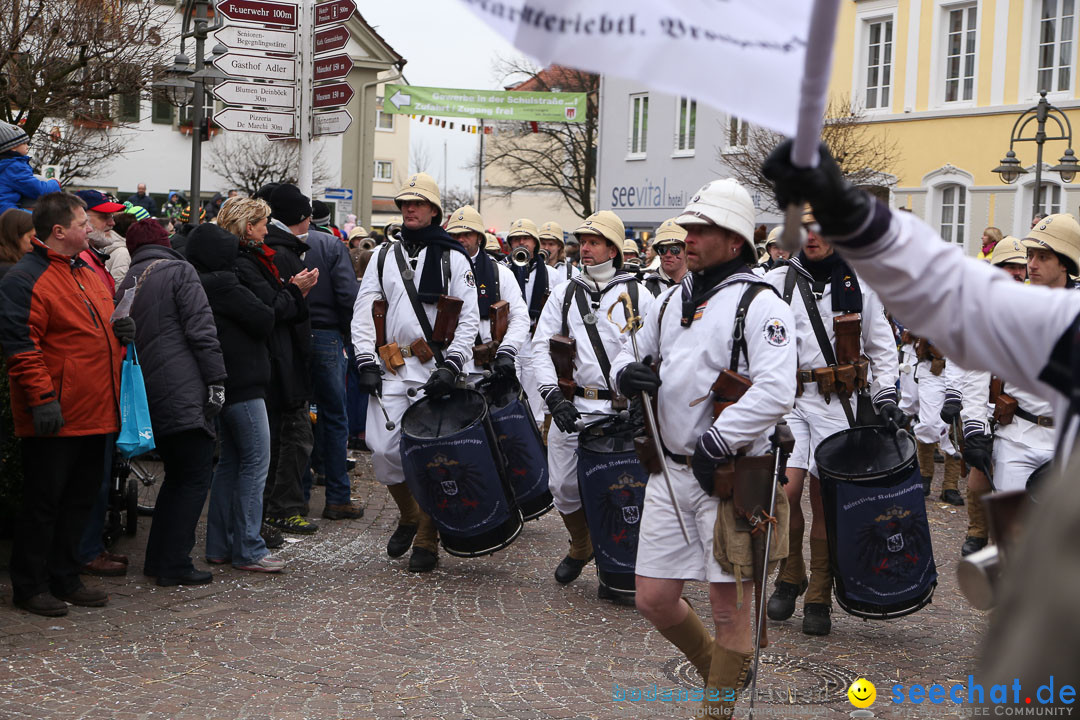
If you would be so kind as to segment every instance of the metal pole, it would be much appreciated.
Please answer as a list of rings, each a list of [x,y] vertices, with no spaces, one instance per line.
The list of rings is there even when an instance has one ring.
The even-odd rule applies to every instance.
[[[312,94],[313,78],[312,74],[314,45],[313,40],[313,0],[302,0],[300,5],[299,32],[300,61],[298,81],[298,89],[300,100],[297,133],[300,145],[299,150],[298,187],[305,196],[312,198],[313,164],[313,125]]]
[[[477,168],[477,186],[476,209],[480,213],[481,205],[482,183],[482,175],[484,151],[484,126],[483,119],[480,119],[479,132],[479,146]]]
[[[1035,176],[1035,190],[1033,200],[1033,207],[1032,218],[1041,212],[1040,196],[1042,191],[1041,182],[1043,155],[1043,148],[1046,138],[1045,126],[1048,115],[1048,108],[1049,104],[1043,93],[1036,108],[1037,127],[1035,142],[1037,146],[1037,156]]]
[[[191,223],[197,225],[201,223],[201,132],[204,119],[204,109],[205,91],[202,79],[194,79],[192,118],[192,137],[190,195],[189,202]],[[198,74],[204,67],[203,55],[206,36],[206,20],[202,17],[195,17],[195,70]],[[204,3],[196,3],[195,9],[196,15],[203,15]]]

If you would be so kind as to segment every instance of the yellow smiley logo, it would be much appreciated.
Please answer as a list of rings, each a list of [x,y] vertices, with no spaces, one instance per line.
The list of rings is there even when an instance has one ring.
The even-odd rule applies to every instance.
[[[852,705],[857,708],[866,708],[871,706],[876,699],[876,689],[874,685],[863,677],[858,677],[850,686],[848,690],[848,698]]]

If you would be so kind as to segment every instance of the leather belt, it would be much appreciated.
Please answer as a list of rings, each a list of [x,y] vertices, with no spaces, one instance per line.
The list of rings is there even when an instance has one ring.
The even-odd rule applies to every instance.
[[[801,370],[797,370],[797,380],[805,384],[811,383],[815,382],[813,375],[813,370]]]
[[[574,396],[592,400],[612,400],[612,395],[609,390],[591,387],[576,386],[574,390]]]
[[[692,463],[692,456],[672,453],[665,449],[664,453],[668,458],[677,463],[690,467]]]
[[[1054,421],[1053,417],[1047,416],[1037,416],[1019,407],[1015,411],[1015,416],[1022,418],[1040,427],[1053,429],[1054,425]]]

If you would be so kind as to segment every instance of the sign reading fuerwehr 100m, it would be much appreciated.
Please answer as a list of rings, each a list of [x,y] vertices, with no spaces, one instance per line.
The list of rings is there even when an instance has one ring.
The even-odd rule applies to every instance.
[[[388,84],[385,89],[386,102],[382,111],[391,114],[404,114],[543,122],[585,122],[587,93],[497,91],[441,88]]]

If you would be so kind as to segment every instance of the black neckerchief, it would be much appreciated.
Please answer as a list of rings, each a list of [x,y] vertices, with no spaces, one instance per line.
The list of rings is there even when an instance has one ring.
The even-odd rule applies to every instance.
[[[683,284],[682,291],[682,327],[688,327],[693,321],[696,310],[699,304],[711,295],[710,291],[717,285],[730,276],[739,272],[750,272],[743,259],[737,257],[727,262],[708,268],[701,272],[687,273],[691,278],[690,289],[688,293],[687,284]]]
[[[512,265],[511,268],[517,280],[523,296],[525,295],[528,278],[535,268],[537,272],[537,278],[534,284],[528,307],[530,316],[534,320],[539,317],[543,309],[545,298],[549,291],[549,276],[545,265],[540,262],[535,252],[528,265],[523,266]]]
[[[487,252],[480,250],[473,259],[475,279],[477,284],[478,308],[480,317],[484,319],[489,317],[490,304],[499,299],[491,294],[496,285],[498,269],[497,265]]]
[[[858,280],[853,270],[835,253],[819,261],[814,261],[807,258],[803,250],[798,255],[799,263],[814,280],[814,292],[820,297],[826,283],[830,283],[832,292],[832,308],[834,312],[847,313],[862,313],[862,294]]]
[[[442,258],[444,250],[455,250],[462,253],[468,260],[468,255],[461,244],[455,240],[439,225],[431,225],[414,230],[403,227],[401,231],[403,247],[411,258],[415,258],[422,248],[428,248],[418,288],[418,296],[422,303],[435,303],[444,292],[442,274]]]

